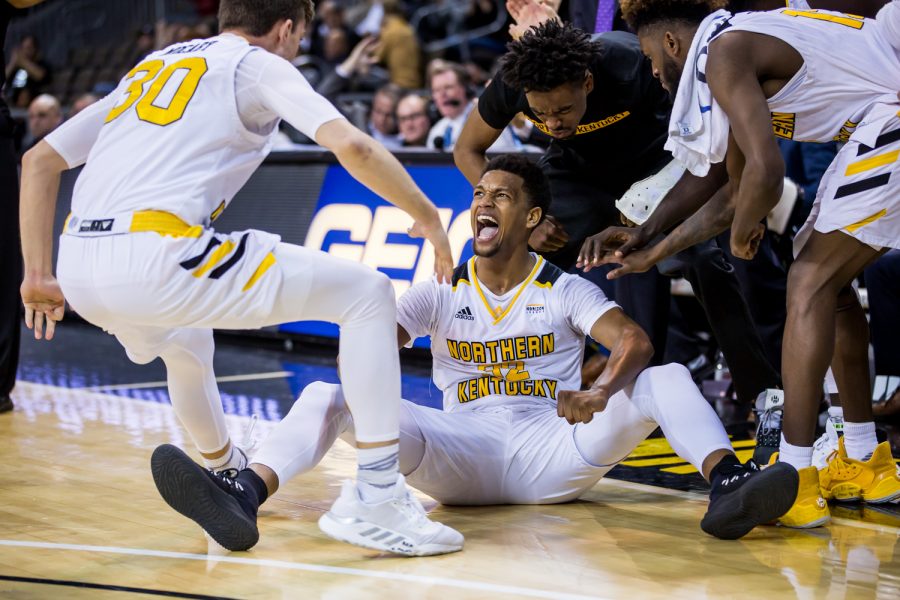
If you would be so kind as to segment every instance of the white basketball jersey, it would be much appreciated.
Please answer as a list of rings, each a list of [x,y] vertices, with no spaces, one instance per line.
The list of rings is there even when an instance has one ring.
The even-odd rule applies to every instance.
[[[887,40],[882,25],[874,20],[823,10],[799,10],[788,8],[767,12],[740,13],[729,19],[729,25],[717,35],[724,35],[733,31],[749,31],[778,38],[795,48],[804,60],[804,65],[785,87],[768,100],[772,115],[773,129],[776,136],[799,141],[846,141],[873,105],[880,103],[897,103],[897,94],[900,89],[900,56]]]
[[[243,38],[227,35],[173,45],[147,56],[124,77],[113,93],[119,99],[108,115],[74,189],[73,212],[83,217],[99,218],[116,213],[140,210],[158,210],[173,213],[189,224],[207,224],[220,214],[269,152],[276,127],[266,135],[255,134],[245,129],[238,112],[235,95],[235,73],[238,65],[249,52],[264,50],[250,46]]]
[[[398,322],[413,338],[430,335],[433,360],[433,382],[444,392],[444,410],[470,409],[493,405],[555,404],[559,390],[580,390],[582,361],[585,337],[600,316],[617,305],[608,299],[597,286],[577,276],[567,274],[536,256],[536,264],[524,282],[501,297],[495,296],[476,278],[475,257],[455,270],[451,285],[439,284],[434,280],[414,285],[398,301]]]

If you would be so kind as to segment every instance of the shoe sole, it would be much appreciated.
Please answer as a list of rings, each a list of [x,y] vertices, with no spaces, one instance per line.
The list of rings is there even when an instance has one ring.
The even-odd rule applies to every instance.
[[[259,535],[256,523],[245,515],[239,503],[213,482],[200,466],[177,447],[167,444],[158,447],[153,453],[151,459],[151,469],[156,486],[161,496],[171,508],[195,522],[220,545],[230,551],[248,550],[258,542]]]
[[[329,512],[319,518],[318,524],[321,531],[334,539],[364,548],[410,557],[415,556],[432,556],[456,552],[462,550],[462,546],[453,546],[441,544],[424,544],[416,546],[409,541],[407,537],[401,534],[364,521],[356,520],[352,523],[343,523]],[[382,541],[378,541],[362,534],[377,526],[380,530],[376,537],[382,537]]]
[[[831,519],[830,513],[826,515],[816,520],[807,523],[799,524],[787,524],[781,521],[776,522],[778,526],[793,529],[809,529],[819,527],[828,524]]]
[[[701,530],[720,539],[737,539],[749,533],[754,527],[774,521],[789,511],[796,499],[799,487],[799,475],[793,467],[784,463],[777,463],[760,472],[737,490],[723,496],[701,521]]]

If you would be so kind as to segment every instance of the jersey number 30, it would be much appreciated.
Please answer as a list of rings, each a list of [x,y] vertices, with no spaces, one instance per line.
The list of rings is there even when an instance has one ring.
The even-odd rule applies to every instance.
[[[207,71],[207,64],[205,58],[191,57],[176,62],[166,67],[163,60],[152,60],[139,64],[127,74],[125,79],[130,82],[124,102],[112,109],[104,121],[109,123],[127,111],[136,103],[137,116],[143,121],[162,126],[168,125],[182,118],[188,104],[192,98],[202,77]],[[169,99],[167,106],[160,106],[155,103],[170,81],[180,71],[187,71]],[[153,81],[148,90],[144,94],[144,85]]]

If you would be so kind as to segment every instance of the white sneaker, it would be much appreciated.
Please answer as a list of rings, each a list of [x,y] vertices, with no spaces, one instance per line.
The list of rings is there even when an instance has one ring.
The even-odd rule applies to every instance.
[[[344,481],[340,495],[329,511],[319,519],[319,527],[324,533],[338,540],[367,548],[410,556],[428,556],[460,551],[465,540],[459,532],[440,523],[430,520],[420,502],[409,491],[401,474],[398,478],[392,499],[376,504],[368,504],[362,501],[355,483],[349,480]]]
[[[812,461],[811,464],[821,471],[827,468],[828,460],[832,453],[838,451],[838,440],[843,431],[843,418],[836,416],[829,416],[826,425],[826,430],[824,434],[814,442],[813,447]]]

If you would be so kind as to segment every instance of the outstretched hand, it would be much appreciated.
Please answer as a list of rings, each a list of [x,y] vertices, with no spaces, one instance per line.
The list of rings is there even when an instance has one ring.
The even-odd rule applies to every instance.
[[[507,0],[506,5],[508,11],[515,22],[509,28],[509,34],[514,40],[518,39],[530,29],[550,20],[560,20],[559,16],[550,2],[539,0]]]
[[[25,311],[26,326],[34,331],[34,336],[38,341],[44,337],[49,341],[54,337],[56,322],[63,320],[65,308],[65,300],[59,284],[54,277],[48,275],[41,278],[26,277],[22,284],[20,289]]]
[[[576,267],[580,268],[587,272],[600,265],[615,262],[624,257],[634,250],[644,247],[649,240],[642,227],[610,227],[595,235],[587,238],[583,244],[576,262]]]
[[[439,283],[451,283],[454,266],[449,240],[439,220],[434,225],[426,226],[417,221],[408,230],[408,235],[413,238],[421,238],[426,239],[431,243],[434,248],[435,254],[435,274]]]

